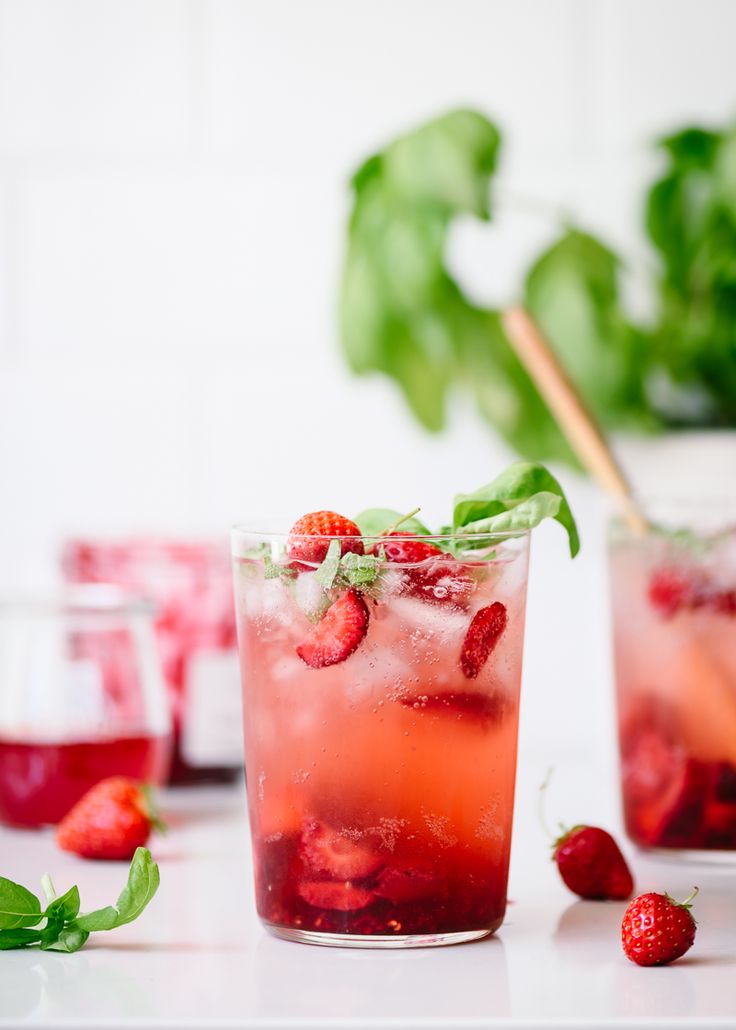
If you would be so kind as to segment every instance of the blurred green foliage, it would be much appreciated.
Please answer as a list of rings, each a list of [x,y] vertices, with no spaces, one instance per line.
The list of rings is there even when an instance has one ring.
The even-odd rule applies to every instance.
[[[444,256],[451,221],[462,214],[490,221],[491,186],[500,147],[499,129],[476,111],[460,110],[445,115],[392,142],[358,169],[352,181],[354,201],[350,219],[341,295],[341,336],[346,356],[355,373],[383,372],[398,383],[417,419],[431,431],[444,427],[448,393],[461,386],[473,396],[479,412],[519,454],[534,459],[576,462],[548,410],[506,340],[497,311],[474,304],[448,270]],[[669,167],[648,193],[646,226],[660,259],[654,281],[657,314],[652,325],[638,325],[627,313],[620,291],[621,261],[602,242],[576,228],[565,227],[556,241],[535,261],[518,289],[592,409],[607,427],[647,431],[670,425],[736,426],[736,130],[720,134],[692,128],[662,142]]]

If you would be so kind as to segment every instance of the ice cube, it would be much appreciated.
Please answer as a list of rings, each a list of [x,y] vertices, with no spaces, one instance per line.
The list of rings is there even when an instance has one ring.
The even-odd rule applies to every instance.
[[[420,600],[402,597],[393,599],[390,605],[392,612],[405,626],[404,636],[417,633],[428,639],[434,639],[439,646],[446,647],[455,646],[459,647],[462,643],[470,621],[468,614],[453,607],[429,604]]]

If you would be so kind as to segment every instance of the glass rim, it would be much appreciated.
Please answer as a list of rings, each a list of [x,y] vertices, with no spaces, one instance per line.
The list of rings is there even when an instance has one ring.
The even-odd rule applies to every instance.
[[[106,583],[66,585],[56,592],[31,591],[0,595],[0,614],[15,612],[37,615],[101,615],[133,615],[138,614],[155,615],[158,609],[155,603],[143,596]]]
[[[231,526],[231,540],[245,537],[262,541],[281,542],[296,541],[333,540],[349,542],[359,541],[373,543],[385,542],[388,538],[381,534],[336,535],[293,534],[289,532],[250,529],[245,523],[236,523]],[[390,539],[397,540],[401,539],[431,543],[437,541],[472,541],[476,543],[483,540],[489,543],[513,539],[529,538],[531,534],[532,529],[518,529],[514,530],[487,532],[482,533],[462,532],[419,534],[397,531],[392,533]]]

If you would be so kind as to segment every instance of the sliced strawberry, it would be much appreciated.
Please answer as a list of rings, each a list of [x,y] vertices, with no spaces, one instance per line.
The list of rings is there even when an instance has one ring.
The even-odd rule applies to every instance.
[[[736,589],[718,591],[711,594],[709,600],[709,606],[721,614],[732,616],[736,615]]]
[[[698,832],[708,789],[708,767],[688,754],[681,743],[676,718],[668,707],[653,699],[645,699],[623,726],[621,732],[622,769],[624,802],[627,824],[635,839],[650,846],[683,847],[697,847]]]
[[[410,903],[432,897],[436,897],[445,893],[447,885],[444,875],[426,870],[409,868],[388,867],[383,872],[375,889],[375,894],[390,901],[394,904]]]
[[[490,605],[482,608],[473,616],[463,643],[460,659],[462,670],[466,677],[472,679],[477,677],[497,644],[505,629],[507,622],[507,609],[501,602],[494,602]]]
[[[687,571],[677,568],[666,567],[655,570],[651,578],[648,589],[648,596],[651,604],[664,618],[670,618],[682,611],[695,611],[705,608],[723,615],[731,616],[736,615],[736,589],[719,589],[712,584],[702,570],[693,570]]]
[[[669,568],[662,568],[655,571],[650,580],[648,588],[648,598],[653,607],[664,617],[672,617],[680,610],[690,605],[692,600],[692,586],[689,578],[681,570]]]
[[[421,711],[445,713],[458,719],[465,719],[483,724],[485,726],[498,723],[503,719],[507,705],[504,697],[498,694],[490,695],[478,692],[460,691],[456,692],[443,692],[429,695],[409,696],[400,698],[400,703],[407,707]]]
[[[364,888],[353,886],[350,882],[340,883],[325,881],[306,881],[298,884],[298,892],[302,899],[316,908],[333,910],[345,912],[359,910],[366,907],[373,901],[375,896],[373,892]]]
[[[452,604],[461,608],[467,608],[471,596],[476,586],[476,582],[467,572],[465,567],[446,552],[429,559],[421,566],[411,571],[410,576],[412,583],[412,594],[431,603]]]
[[[424,561],[429,558],[436,557],[445,553],[437,546],[420,539],[416,534],[402,533],[397,531],[383,538],[380,543],[373,546],[372,551],[376,553],[383,549],[386,560],[393,563],[416,564]]]
[[[317,564],[323,561],[327,553],[331,538],[341,538],[341,553],[353,552],[362,555],[364,550],[359,527],[354,522],[332,511],[318,511],[306,515],[297,520],[291,528],[286,551],[292,560]]]
[[[315,873],[328,874],[332,879],[341,881],[362,879],[371,875],[379,869],[382,863],[381,857],[366,842],[352,840],[329,827],[321,824],[311,824],[302,835],[300,849],[303,860]]]
[[[367,631],[369,616],[368,608],[362,598],[354,589],[350,589],[329,607],[320,622],[315,625],[296,649],[297,655],[311,668],[317,669],[340,663],[349,657],[357,648],[363,639]]]
[[[377,554],[382,549],[387,561],[413,567],[405,569],[406,579],[406,594],[417,597],[432,603],[451,603],[466,608],[475,587],[475,581],[467,573],[463,566],[450,554],[412,534],[398,531],[382,539],[380,543],[373,545],[372,552]]]
[[[736,767],[726,762],[720,762],[712,764],[713,793],[716,800],[721,803],[736,805]]]

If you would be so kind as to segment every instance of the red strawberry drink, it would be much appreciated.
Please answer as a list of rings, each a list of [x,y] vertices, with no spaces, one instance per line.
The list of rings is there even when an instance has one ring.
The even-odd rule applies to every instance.
[[[258,912],[275,935],[311,943],[388,947],[451,943],[483,937],[500,927],[505,911],[513,808],[529,533],[543,518],[553,517],[568,530],[571,554],[579,548],[575,523],[559,484],[541,465],[516,464],[477,492],[455,498],[451,526],[435,537],[415,516],[374,508],[352,520],[325,510],[298,519],[288,535],[264,535],[237,528],[233,532],[235,592],[243,689],[247,780]]]
[[[496,930],[504,917],[512,818],[527,565],[527,538],[487,539],[483,548],[463,554],[461,540],[455,540],[457,558],[444,549],[450,541],[392,537],[389,544],[351,534],[336,542],[343,555],[370,556],[381,545],[387,558],[366,563],[366,576],[381,568],[371,582],[338,578],[326,591],[317,578],[329,542],[291,536],[291,544],[270,538],[268,558],[247,555],[259,541],[237,531],[235,574],[245,706],[246,760],[259,915],[277,935],[307,939],[328,934],[416,943],[472,939]]]
[[[736,530],[710,535],[652,533],[637,539],[617,530],[610,551],[613,599],[614,649],[618,699],[623,802],[627,832],[636,843],[648,847],[734,851],[736,847]]]

